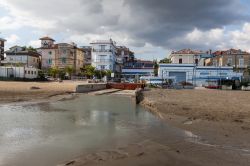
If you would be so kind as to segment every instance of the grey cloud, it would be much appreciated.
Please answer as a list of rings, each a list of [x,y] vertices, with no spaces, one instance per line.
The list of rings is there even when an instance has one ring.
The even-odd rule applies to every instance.
[[[205,46],[201,43],[185,43],[185,41],[179,42],[175,42],[176,37],[180,39],[192,31],[196,28],[202,31],[209,31],[210,29],[219,28],[230,25],[239,25],[244,22],[249,21],[249,16],[246,10],[239,0],[90,0],[74,0],[70,1],[52,0],[35,1],[31,0],[22,1],[18,0],[6,0],[7,3],[21,11],[29,12],[31,15],[31,19],[42,19],[56,22],[56,27],[49,30],[53,32],[59,31],[63,32],[66,28],[77,34],[101,34],[106,32],[100,27],[105,27],[105,31],[126,33],[132,40],[131,46],[143,46],[147,43],[167,48],[176,49],[189,46],[199,48]]]

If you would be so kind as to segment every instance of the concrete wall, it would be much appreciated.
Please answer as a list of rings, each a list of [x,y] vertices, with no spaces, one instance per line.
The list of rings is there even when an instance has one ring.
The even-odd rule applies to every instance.
[[[24,78],[33,79],[38,77],[38,72],[39,70],[35,68],[19,67],[7,67],[1,66],[0,69],[0,77],[13,78],[13,77],[16,78]]]
[[[107,88],[107,85],[105,84],[85,84],[83,85],[78,85],[76,88],[76,93],[85,93],[89,92],[94,91],[102,90]]]

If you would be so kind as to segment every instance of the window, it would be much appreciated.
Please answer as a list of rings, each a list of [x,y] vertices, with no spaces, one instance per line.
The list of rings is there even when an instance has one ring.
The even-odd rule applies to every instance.
[[[36,71],[34,71],[35,76],[36,75]]]
[[[100,69],[103,70],[105,70],[106,65],[105,67],[105,65],[100,65]]]
[[[27,71],[25,69],[25,74],[27,74]]]
[[[63,54],[66,54],[68,52],[65,50],[63,50]]]
[[[179,64],[182,64],[182,58],[179,59]]]
[[[28,74],[30,74],[30,71],[28,71]]]
[[[195,64],[198,65],[199,61],[198,59],[195,59]]]
[[[48,62],[48,64],[52,64],[52,59],[49,59]]]
[[[36,61],[35,57],[33,60],[34,64]]]
[[[104,51],[106,46],[107,45],[100,45],[101,51]]]
[[[232,57],[229,57],[227,60],[227,65],[230,66],[232,65],[233,61]]]
[[[50,55],[52,55],[52,52],[50,51],[47,53]]]
[[[66,58],[64,56],[62,59],[62,63],[65,64],[66,64]]]
[[[33,75],[33,71],[31,71],[32,76]]]
[[[239,60],[239,66],[242,67],[244,66],[244,59],[242,58],[240,59]]]

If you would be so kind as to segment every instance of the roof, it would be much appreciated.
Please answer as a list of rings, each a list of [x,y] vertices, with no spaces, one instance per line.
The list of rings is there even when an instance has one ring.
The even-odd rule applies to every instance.
[[[34,57],[38,57],[42,56],[38,53],[33,51],[19,51],[15,53],[16,52],[7,51],[5,52],[7,56],[9,55],[13,55],[11,56],[16,55],[26,55]]]
[[[55,40],[47,36],[40,38],[40,40],[48,40],[55,41]]]
[[[201,54],[205,52],[198,50],[187,49],[183,49],[178,51],[173,51],[172,54]]]
[[[2,38],[0,38],[0,41],[5,41],[3,42],[8,41]]]
[[[215,56],[222,55],[227,55],[240,54],[244,55],[249,54],[250,56],[250,53],[246,51],[243,51],[239,49],[231,49],[224,51],[220,50],[213,53]]]

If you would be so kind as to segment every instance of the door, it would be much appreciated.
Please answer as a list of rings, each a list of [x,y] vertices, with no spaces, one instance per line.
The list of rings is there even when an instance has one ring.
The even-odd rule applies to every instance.
[[[186,82],[186,72],[169,72],[169,76],[171,77],[175,77],[176,79],[176,83],[182,82]]]

